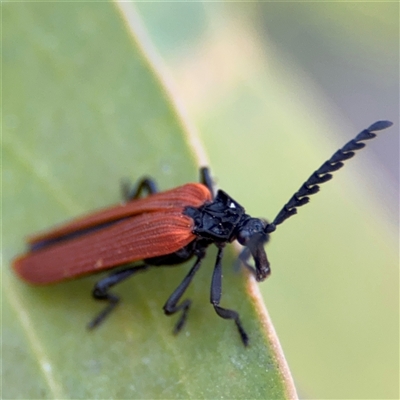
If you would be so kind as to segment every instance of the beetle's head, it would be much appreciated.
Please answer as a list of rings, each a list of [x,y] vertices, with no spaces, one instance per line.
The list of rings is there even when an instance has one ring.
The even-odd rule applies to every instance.
[[[240,224],[236,233],[236,238],[241,245],[247,247],[255,261],[256,273],[256,277],[257,281],[262,281],[267,278],[270,273],[269,263],[265,252],[264,245],[269,241],[269,234],[275,230],[275,225],[269,223],[265,220],[248,217],[243,219],[243,222]],[[245,262],[248,260],[242,260]]]

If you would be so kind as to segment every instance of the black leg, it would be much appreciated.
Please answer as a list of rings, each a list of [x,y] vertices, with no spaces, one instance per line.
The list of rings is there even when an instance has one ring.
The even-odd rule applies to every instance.
[[[183,311],[174,329],[174,333],[177,334],[182,328],[186,320],[188,311],[191,304],[191,300],[187,299],[178,305],[179,301],[188,287],[194,276],[197,271],[198,270],[205,255],[205,251],[202,251],[198,256],[195,263],[189,272],[181,283],[168,299],[163,308],[166,315],[171,315],[181,310]]]
[[[115,295],[108,292],[111,287],[119,283],[128,278],[134,274],[145,270],[149,268],[149,266],[145,264],[141,265],[132,267],[112,273],[112,274],[96,283],[93,289],[92,296],[97,300],[101,300],[106,301],[109,303],[104,310],[99,313],[88,325],[88,329],[92,329],[96,327],[104,321],[104,320],[116,306],[121,298]]]
[[[242,341],[245,346],[249,345],[248,344],[248,336],[243,327],[240,320],[239,315],[236,311],[230,309],[226,309],[219,306],[221,298],[222,290],[222,262],[223,247],[219,247],[219,249],[215,266],[212,278],[210,300],[216,312],[221,318],[234,320],[240,335]]]
[[[249,262],[249,260],[251,256],[251,252],[249,248],[245,247],[241,252],[238,257],[235,263],[235,270],[239,270],[242,264],[255,276],[256,276],[256,270]]]
[[[154,180],[150,178],[142,178],[139,182],[132,187],[129,181],[125,180],[121,181],[121,187],[123,200],[127,202],[140,197],[140,196],[144,190],[149,194],[153,194],[158,192],[157,186]]]
[[[208,167],[202,167],[200,170],[200,182],[206,186],[209,190],[212,195],[213,200],[215,196],[214,189],[213,180],[212,180],[210,172]]]

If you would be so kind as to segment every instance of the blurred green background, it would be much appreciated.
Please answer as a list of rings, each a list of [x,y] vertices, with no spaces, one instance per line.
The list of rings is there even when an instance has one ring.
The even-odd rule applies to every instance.
[[[273,273],[270,279],[261,285],[266,304],[272,317],[301,397],[325,399],[354,398],[374,399],[399,398],[399,287],[398,230],[399,68],[399,4],[386,2],[238,3],[136,3],[137,9],[169,76],[176,93],[198,130],[207,150],[218,184],[245,206],[250,215],[272,218],[310,173],[355,134],[378,119],[390,119],[396,124],[359,154],[295,217],[284,224],[273,236],[268,248]]]

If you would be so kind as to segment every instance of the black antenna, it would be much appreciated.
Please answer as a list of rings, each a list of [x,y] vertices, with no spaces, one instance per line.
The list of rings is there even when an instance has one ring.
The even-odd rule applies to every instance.
[[[327,161],[318,169],[314,172],[300,188],[289,200],[278,214],[272,223],[267,225],[265,229],[265,233],[270,233],[274,231],[277,226],[293,215],[297,213],[297,208],[309,202],[309,196],[317,193],[320,189],[319,185],[330,180],[333,177],[331,173],[338,170],[344,165],[343,161],[353,157],[356,150],[362,149],[367,144],[359,142],[371,139],[377,136],[374,132],[383,130],[391,126],[393,123],[389,121],[377,121],[368,128],[359,133],[356,137],[347,143],[340,149]]]

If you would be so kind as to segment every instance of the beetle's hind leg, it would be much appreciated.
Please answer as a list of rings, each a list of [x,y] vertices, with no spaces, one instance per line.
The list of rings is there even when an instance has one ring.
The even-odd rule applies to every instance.
[[[191,282],[195,274],[199,268],[201,264],[201,262],[205,255],[205,251],[201,251],[199,254],[195,263],[189,272],[181,283],[177,288],[171,295],[165,304],[163,308],[166,315],[172,315],[182,310],[181,316],[175,326],[174,330],[174,334],[176,334],[181,330],[185,323],[187,316],[187,314],[191,304],[191,300],[189,299],[184,300],[182,303],[178,304],[181,298]]]
[[[113,286],[123,281],[138,272],[144,271],[149,268],[149,265],[144,264],[120,270],[111,274],[107,277],[103,279],[96,283],[93,289],[92,294],[93,298],[97,300],[107,301],[109,303],[88,325],[88,329],[92,329],[96,327],[104,321],[104,320],[111,312],[116,306],[121,299],[115,294],[109,293],[109,289]]]
[[[121,182],[121,189],[123,200],[126,202],[139,198],[145,190],[149,196],[150,195],[158,192],[157,184],[153,179],[146,177],[139,180],[133,187],[129,180],[123,179]]]

